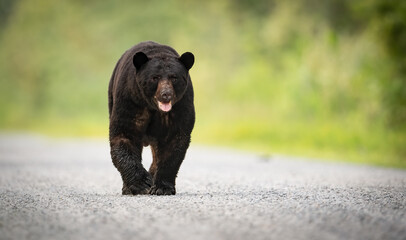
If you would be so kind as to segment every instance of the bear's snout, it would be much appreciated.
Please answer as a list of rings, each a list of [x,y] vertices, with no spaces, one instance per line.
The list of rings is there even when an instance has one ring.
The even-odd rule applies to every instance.
[[[166,112],[170,111],[172,107],[172,103],[174,99],[174,90],[171,81],[164,79],[159,82],[155,96],[156,99],[158,104],[158,108],[163,111]]]
[[[172,99],[172,94],[170,90],[164,89],[166,90],[161,91],[160,95],[161,94],[162,103],[163,102],[170,102]]]
[[[157,100],[166,103],[172,101],[174,96],[174,90],[172,84],[169,80],[161,80],[158,84],[156,95]]]

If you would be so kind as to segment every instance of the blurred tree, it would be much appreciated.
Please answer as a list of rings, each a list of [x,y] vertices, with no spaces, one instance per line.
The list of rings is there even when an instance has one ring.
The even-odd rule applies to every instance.
[[[245,13],[251,15],[251,17],[258,18],[266,17],[271,11],[275,5],[275,2],[272,0],[237,0],[235,1],[231,1],[234,13],[238,16],[239,16],[243,15],[240,13]]]
[[[333,30],[342,32],[345,31],[353,32],[357,31],[364,25],[362,20],[358,18],[358,14],[353,12],[351,0],[326,0],[322,1],[312,0],[308,0],[300,3],[303,10],[317,17],[319,21],[324,21],[328,23]]]
[[[366,0],[362,1],[340,0],[328,0],[324,1],[308,0],[300,3],[303,12],[314,13],[319,20],[327,22],[333,31],[337,31],[341,34],[346,32],[353,35],[359,35],[361,31],[372,29],[376,33],[376,37],[380,40],[386,52],[393,62],[394,67],[390,77],[382,83],[383,104],[387,107],[388,123],[393,127],[406,127],[406,59],[405,55],[406,51],[406,1],[390,0]]]
[[[17,5],[18,0],[0,0],[0,35],[2,31],[1,30],[7,25],[7,21],[14,8],[15,5]]]
[[[406,1],[386,0],[380,0],[375,2],[375,11],[373,12],[378,20],[372,22],[374,23],[378,22],[378,32],[382,39],[385,47],[394,62],[395,70],[391,79],[386,83],[385,100],[386,105],[389,107],[391,123],[395,126],[399,126],[406,127]]]

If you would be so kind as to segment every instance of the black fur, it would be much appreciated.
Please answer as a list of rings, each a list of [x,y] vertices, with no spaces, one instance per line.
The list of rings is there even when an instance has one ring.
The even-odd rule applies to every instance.
[[[181,56],[171,47],[151,42],[143,42],[126,51],[116,65],[111,78],[108,92],[110,125],[109,134],[112,162],[120,173],[123,181],[122,194],[145,194],[168,195],[175,194],[175,179],[190,143],[190,136],[194,126],[195,118],[193,87],[188,70],[194,65],[194,55],[188,52]],[[153,157],[153,162],[148,172],[143,168],[141,156],[143,146],[151,145]],[[158,102],[172,105],[170,111],[164,111],[158,106]]]

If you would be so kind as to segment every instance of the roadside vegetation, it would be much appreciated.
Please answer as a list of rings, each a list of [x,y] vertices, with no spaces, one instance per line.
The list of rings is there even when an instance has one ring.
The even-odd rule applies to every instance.
[[[263,0],[187,1],[176,0],[162,1],[78,1],[26,0],[10,1],[0,0],[0,129],[31,131],[57,136],[85,136],[108,137],[107,85],[115,64],[124,51],[140,41],[152,40],[173,46],[178,52],[192,51],[197,58],[191,73],[194,84],[197,120],[192,142],[196,143],[229,146],[270,155],[275,153],[406,168],[406,4],[402,1],[369,0],[359,1],[342,0],[316,1],[267,1]]]

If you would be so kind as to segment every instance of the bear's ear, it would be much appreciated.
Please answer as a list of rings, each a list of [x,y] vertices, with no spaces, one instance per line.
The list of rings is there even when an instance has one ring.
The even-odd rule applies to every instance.
[[[182,54],[179,59],[186,68],[188,70],[190,70],[194,63],[194,56],[193,54],[189,52],[186,52]]]
[[[133,63],[136,69],[139,70],[142,65],[143,65],[149,60],[145,53],[141,52],[137,52],[133,57]]]

